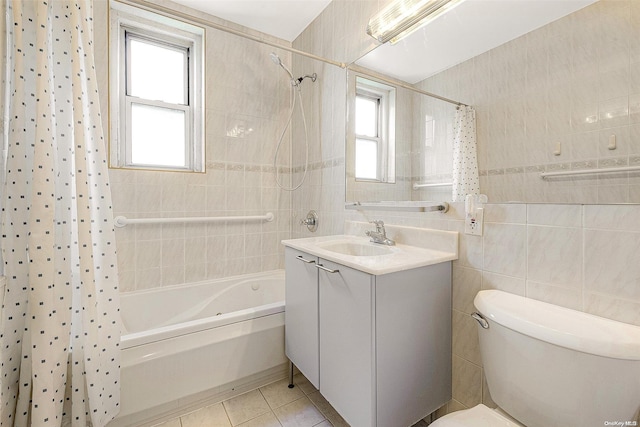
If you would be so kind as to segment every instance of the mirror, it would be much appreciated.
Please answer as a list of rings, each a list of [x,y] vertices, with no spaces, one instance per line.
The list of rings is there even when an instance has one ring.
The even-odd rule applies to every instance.
[[[450,201],[451,195],[452,122],[455,106],[426,96],[402,83],[361,68],[355,69],[348,70],[347,135],[346,156],[347,202],[410,201]],[[367,88],[384,88],[385,92],[395,97],[394,107],[388,111],[390,123],[396,123],[390,127],[390,140],[394,141],[395,150],[387,155],[388,162],[387,169],[395,171],[393,180],[371,179],[358,172],[359,163],[363,161],[365,150],[359,148],[367,143],[360,142],[358,101],[360,93],[367,100]],[[414,185],[427,183],[428,187],[414,187]],[[371,166],[376,163],[370,160]]]
[[[640,92],[638,82],[640,71],[640,26],[631,25],[633,8],[614,2],[581,1],[538,2],[541,9],[549,9],[551,5],[572,3],[575,11],[569,10],[525,34],[503,42],[433,75],[403,78],[393,71],[384,72],[385,64],[397,64],[396,60],[383,53],[390,46],[384,45],[364,56],[349,71],[349,87],[353,86],[356,74],[376,76],[379,81],[396,87],[396,183],[359,183],[352,175],[351,167],[353,134],[347,130],[347,202],[450,200],[451,188],[443,186],[451,181],[452,141],[454,106],[423,95],[418,91],[434,93],[472,106],[476,109],[479,172],[481,192],[488,195],[490,202],[565,203],[640,203]],[[435,39],[440,50],[458,48],[444,35],[436,39],[418,30],[422,50],[409,50],[410,44],[400,43],[389,48],[404,50],[413,58],[426,62],[425,46]],[[505,3],[468,0],[455,9],[456,14],[466,4],[498,5]],[[413,187],[413,183],[440,184],[442,187]],[[448,20],[457,22],[459,16],[446,14]],[[516,3],[522,6],[532,3],[523,0]],[[348,114],[347,123],[351,130],[352,122]],[[478,18],[491,19],[482,13]],[[416,87],[417,93],[405,88]]]

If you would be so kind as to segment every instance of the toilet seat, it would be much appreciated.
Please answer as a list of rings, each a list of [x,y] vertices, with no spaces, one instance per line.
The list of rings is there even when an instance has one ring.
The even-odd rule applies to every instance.
[[[484,405],[480,404],[470,409],[454,412],[440,418],[430,425],[432,427],[524,427],[523,425],[508,419],[496,411],[491,409]]]

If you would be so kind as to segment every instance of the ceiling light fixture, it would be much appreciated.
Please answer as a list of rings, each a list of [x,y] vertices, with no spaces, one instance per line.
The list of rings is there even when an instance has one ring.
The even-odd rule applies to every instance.
[[[367,28],[367,34],[368,34],[383,44],[389,41],[394,44],[400,40],[453,8],[464,0],[397,0],[390,4],[369,20]]]

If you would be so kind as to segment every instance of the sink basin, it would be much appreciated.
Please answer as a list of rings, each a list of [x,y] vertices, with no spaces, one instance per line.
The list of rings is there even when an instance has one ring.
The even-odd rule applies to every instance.
[[[281,241],[286,247],[300,251],[312,257],[317,257],[320,261],[325,260],[349,267],[373,275],[383,275],[396,272],[458,259],[458,233],[448,231],[421,229],[409,227],[393,226],[393,233],[391,237],[398,241],[395,246],[389,246],[373,243],[363,234],[372,227],[367,223],[346,222],[351,234],[302,238]],[[409,241],[411,245],[401,240]]]
[[[351,256],[378,256],[392,254],[393,252],[389,247],[383,246],[375,246],[372,244],[366,244],[355,242],[331,242],[324,244],[318,244],[319,247],[325,250]]]

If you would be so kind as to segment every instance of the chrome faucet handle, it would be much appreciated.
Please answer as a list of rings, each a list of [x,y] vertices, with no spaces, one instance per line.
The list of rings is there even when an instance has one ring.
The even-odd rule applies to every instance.
[[[380,233],[381,232],[385,233],[384,232],[384,222],[381,220],[374,220],[369,222],[376,225],[376,232]]]
[[[376,225],[376,231],[369,230],[364,233],[372,239],[370,241],[374,243],[383,244],[391,246],[395,245],[395,241],[388,238],[386,234],[386,230],[384,226],[384,221],[380,220],[369,221],[369,222]]]
[[[318,215],[316,211],[312,210],[308,212],[307,216],[303,219],[300,220],[300,225],[305,226],[307,227],[309,231],[314,232],[318,229]]]

